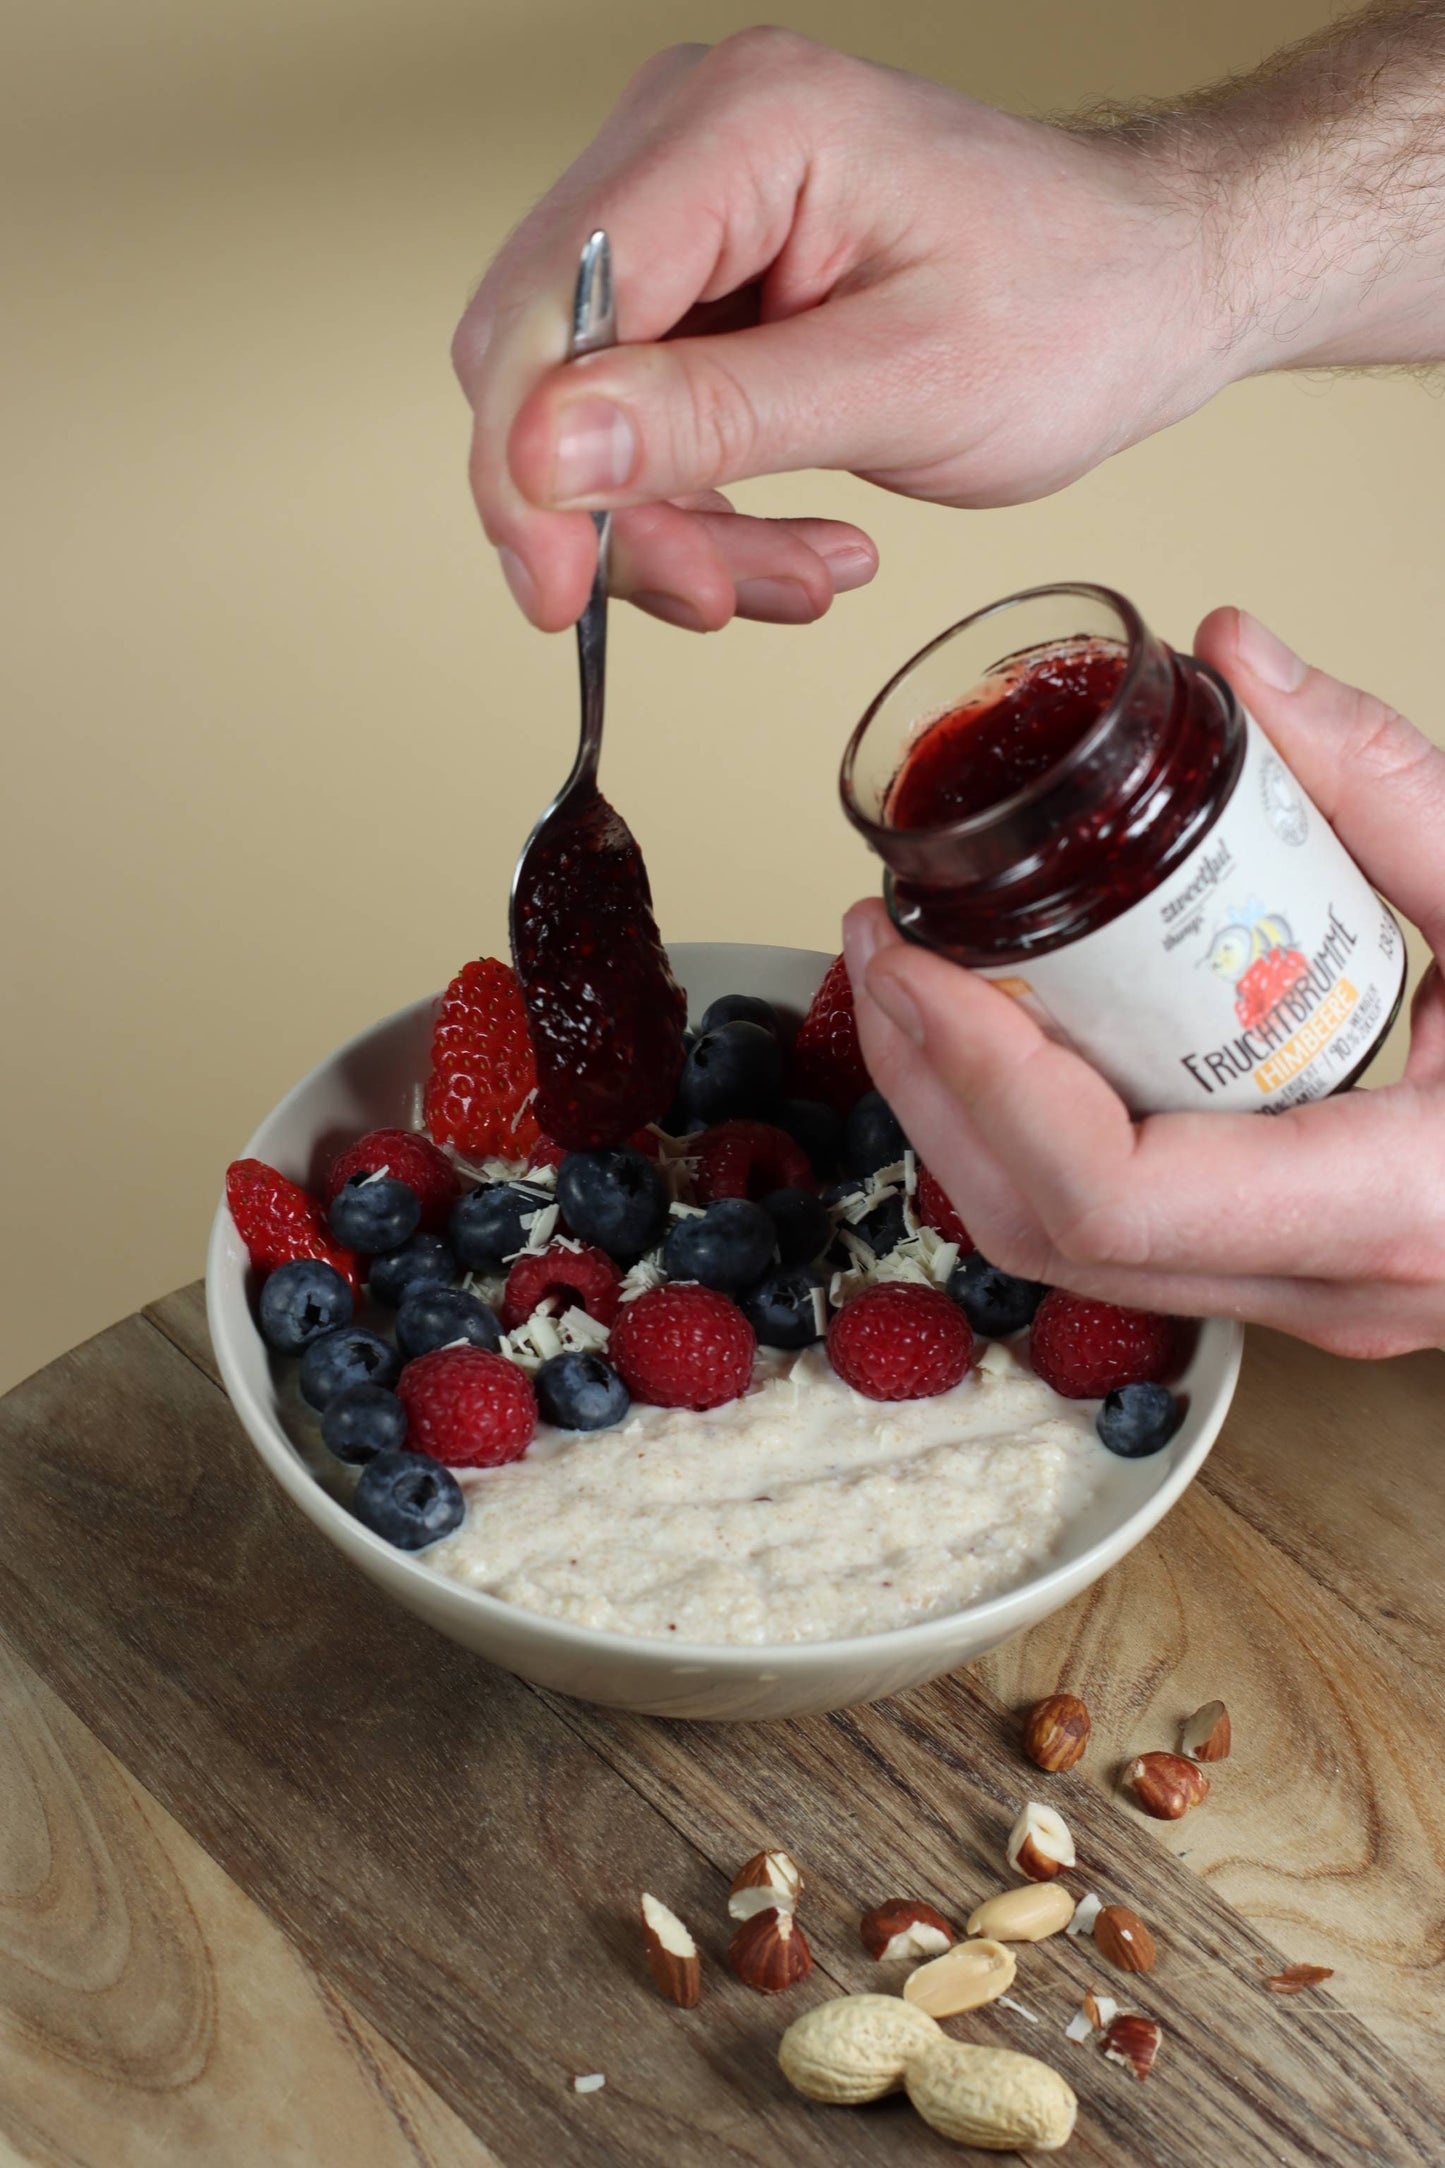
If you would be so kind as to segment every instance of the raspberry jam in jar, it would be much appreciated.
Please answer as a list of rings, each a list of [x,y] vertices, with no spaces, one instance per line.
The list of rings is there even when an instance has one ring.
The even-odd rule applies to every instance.
[[[888,908],[903,934],[990,978],[1106,1075],[1136,1113],[1202,1107],[1276,1111],[1349,1085],[1372,1058],[1400,1006],[1406,959],[1400,928],[1222,677],[1153,636],[1125,597],[1083,583],[1035,589],[999,602],[952,627],[907,663],[872,703],[846,749],[841,782],[847,814],[885,862]]]

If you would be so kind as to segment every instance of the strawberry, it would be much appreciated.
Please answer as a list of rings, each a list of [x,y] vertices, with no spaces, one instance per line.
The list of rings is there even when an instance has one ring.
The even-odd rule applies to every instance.
[[[751,1380],[756,1342],[754,1331],[738,1307],[722,1293],[694,1283],[671,1283],[649,1291],[621,1308],[612,1332],[609,1354],[635,1401],[703,1410],[724,1404],[745,1392]]]
[[[957,1385],[968,1372],[974,1353],[973,1334],[963,1311],[941,1290],[909,1282],[885,1280],[850,1299],[834,1316],[828,1328],[827,1351],[835,1372],[856,1391],[876,1400],[894,1401],[937,1395]]]
[[[360,1296],[361,1278],[357,1255],[331,1239],[323,1202],[258,1159],[243,1159],[229,1165],[226,1176],[227,1203],[233,1220],[254,1265],[266,1270],[302,1259],[320,1259],[333,1267],[348,1283],[354,1296]]]
[[[823,1102],[845,1115],[871,1085],[858,1040],[852,989],[842,954],[830,966],[808,1010],[793,1046],[789,1087],[789,1096]]]
[[[744,1197],[756,1202],[781,1188],[813,1187],[813,1172],[804,1150],[784,1131],[764,1122],[734,1119],[707,1130],[692,1148],[697,1160],[695,1184],[698,1200],[705,1204],[726,1197]]]
[[[1060,1395],[1071,1398],[1101,1397],[1127,1384],[1160,1381],[1170,1363],[1173,1340],[1172,1321],[1161,1316],[1076,1296],[1055,1288],[1044,1297],[1030,1327],[1030,1353],[1036,1373]]]
[[[495,1467],[520,1458],[535,1433],[537,1414],[532,1382],[518,1365],[498,1354],[469,1346],[442,1348],[407,1363],[395,1388],[408,1413],[408,1448],[451,1466]]]
[[[555,1244],[544,1251],[524,1254],[512,1266],[506,1283],[501,1312],[503,1325],[509,1333],[523,1323],[545,1299],[556,1298],[565,1305],[578,1304],[601,1324],[611,1326],[620,1302],[621,1276],[617,1267],[602,1249]]]
[[[394,1128],[372,1131],[355,1142],[334,1161],[323,1184],[323,1196],[328,1208],[351,1175],[385,1172],[414,1191],[422,1204],[421,1228],[433,1232],[443,1232],[458,1191],[457,1175],[449,1159],[427,1138],[417,1133]]]
[[[920,1163],[917,1169],[914,1209],[919,1220],[935,1230],[944,1240],[957,1244],[961,1252],[971,1251],[975,1245],[965,1226],[941,1185],[928,1169]]]
[[[433,1032],[430,1073],[425,1094],[425,1122],[432,1139],[474,1158],[493,1156],[525,1159],[542,1136],[532,1108],[537,1079],[526,1017],[515,974],[509,966],[492,958],[466,963],[443,995]]]

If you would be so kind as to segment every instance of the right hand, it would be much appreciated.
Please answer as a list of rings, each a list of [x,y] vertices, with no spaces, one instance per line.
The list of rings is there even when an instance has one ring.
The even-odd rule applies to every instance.
[[[1197,213],[1161,184],[1137,144],[1006,116],[936,84],[838,54],[788,31],[750,30],[715,47],[675,47],[644,67],[596,139],[513,235],[489,271],[454,337],[453,360],[476,417],[471,476],[479,512],[526,615],[546,630],[572,624],[587,600],[595,546],[588,508],[615,508],[613,586],[658,615],[703,631],[741,615],[805,623],[873,574],[877,552],[860,530],[829,520],[755,520],[732,513],[719,485],[806,466],[850,470],[893,491],[963,507],[1019,502],[1056,490],[1106,457],[1196,408],[1235,373]],[[622,347],[564,366],[567,314],[581,241],[598,225],[612,237]]]

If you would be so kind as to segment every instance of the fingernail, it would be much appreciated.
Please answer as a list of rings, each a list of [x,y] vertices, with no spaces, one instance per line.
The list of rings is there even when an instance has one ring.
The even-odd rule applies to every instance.
[[[849,592],[866,584],[874,577],[877,567],[877,558],[873,552],[858,545],[846,545],[823,555],[836,593]]]
[[[537,589],[531,574],[522,558],[510,548],[500,547],[497,552],[500,564],[511,593],[518,606],[529,619],[534,618],[537,604]]]
[[[615,491],[627,483],[633,471],[637,452],[636,434],[630,416],[610,402],[588,397],[563,407],[559,419],[553,481],[553,501],[561,505]]]
[[[679,628],[701,633],[707,629],[703,619],[694,606],[684,598],[661,591],[640,591],[629,597],[633,603],[654,616]]]
[[[1237,645],[1240,656],[1252,672],[1266,683],[1284,692],[1292,692],[1300,686],[1308,673],[1308,666],[1273,632],[1248,612],[1238,611]]]
[[[793,623],[811,622],[820,614],[807,589],[798,581],[787,578],[753,578],[738,582],[735,590],[739,612],[747,616],[772,622]]]
[[[899,1031],[917,1046],[922,1047],[925,1041],[925,1028],[921,1012],[910,991],[885,964],[867,974],[866,989],[870,997]]]

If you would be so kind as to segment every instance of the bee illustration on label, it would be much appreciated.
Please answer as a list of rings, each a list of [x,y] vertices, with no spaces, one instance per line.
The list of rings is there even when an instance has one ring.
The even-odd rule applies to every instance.
[[[1298,787],[1278,756],[1270,752],[1261,763],[1259,781],[1262,800],[1266,816],[1275,835],[1287,846],[1298,847],[1306,841],[1309,825],[1306,803]]]
[[[1309,970],[1308,959],[1295,945],[1289,921],[1252,897],[1242,909],[1233,908],[1213,936],[1204,960],[1217,975],[1235,986],[1234,1014],[1246,1030],[1260,1025]]]

